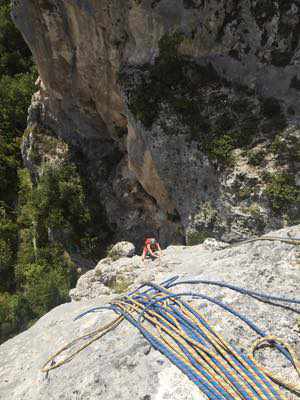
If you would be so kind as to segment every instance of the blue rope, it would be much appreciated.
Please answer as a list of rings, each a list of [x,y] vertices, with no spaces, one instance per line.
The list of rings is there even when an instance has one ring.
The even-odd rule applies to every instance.
[[[190,321],[181,313],[176,310],[171,314],[176,317],[177,321],[180,322],[181,327],[182,327],[187,335],[195,341],[201,343],[202,346],[208,346],[203,337],[207,338],[203,333],[197,326],[191,325]],[[236,388],[247,396],[243,389],[228,370],[225,369],[223,365],[219,363],[215,357],[210,355],[211,360],[219,367],[228,379],[232,381]],[[162,315],[172,324],[175,322],[170,318],[163,312],[163,307],[160,307],[160,315]],[[189,358],[192,356],[188,352],[183,346],[177,343]],[[197,361],[195,366],[195,361],[193,361],[193,365],[197,368],[199,368]],[[170,307],[172,310],[173,308],[171,305]],[[169,314],[171,312],[168,310]],[[226,393],[227,397],[229,395]]]
[[[182,362],[175,354],[171,355],[167,352],[170,352],[163,343],[159,342],[144,330],[140,322],[145,310],[140,314],[137,321],[133,321],[131,316],[128,316],[126,312],[120,311],[123,316],[136,326],[152,345],[158,350],[164,354],[188,376],[189,376],[192,381],[196,383],[193,379],[194,372],[191,373],[190,368],[183,364]],[[151,308],[159,312],[160,317],[166,317],[164,306],[157,307],[157,304],[170,298],[177,298],[182,297],[182,294],[175,295],[167,293],[169,295],[151,302],[147,305],[147,311]],[[251,379],[253,383],[257,385],[267,398],[270,399],[269,394],[265,387],[262,386],[254,374],[243,366],[238,359],[233,358],[233,362],[239,365],[240,369]],[[252,394],[250,397],[240,385],[239,385],[228,371],[227,376],[237,389],[242,394],[244,399],[251,400],[259,396],[254,387],[247,383],[248,388],[251,390]],[[192,365],[210,382],[214,382],[206,372],[198,364],[187,349],[180,343],[179,346],[187,357]],[[243,360],[254,370],[267,387],[275,397],[276,399],[280,399],[280,397],[272,387],[264,376],[250,361],[247,357],[243,356]],[[209,394],[206,393],[210,399],[221,399],[223,398],[228,399],[232,398],[227,392],[225,396],[222,388],[218,386],[215,387],[215,383],[213,385],[218,392],[217,394],[211,387]],[[199,336],[194,333],[198,331],[203,334],[197,326],[192,325],[192,330],[189,329],[190,337],[194,340],[199,341]],[[199,322],[204,322],[207,328],[209,329],[208,324],[195,312],[192,313],[198,316],[201,321]],[[181,324],[185,317],[177,309],[177,313],[181,314],[182,320],[177,319]],[[188,307],[189,311],[194,311],[181,300],[181,304]],[[220,368],[222,368],[221,364],[214,360],[216,365]],[[152,285],[155,290],[157,285]],[[130,297],[127,301],[131,304]],[[206,339],[205,335],[202,337]]]
[[[90,313],[102,311],[100,310],[111,310],[111,306],[98,306],[87,310],[74,318],[73,321],[75,321],[81,318]],[[145,295],[153,290],[154,289],[150,288],[144,291],[145,292],[139,292],[140,288],[141,289],[146,286],[142,283],[138,288],[131,292],[126,295],[126,297],[129,297],[134,295],[134,294],[138,292],[141,296]],[[161,285],[167,287],[180,277],[178,276],[174,276],[162,282]]]
[[[189,379],[199,387],[201,391],[206,394],[209,399],[214,400],[218,400],[223,399],[211,385],[197,374],[179,358],[177,357],[175,353],[169,350],[163,343],[159,341],[151,334],[146,331],[138,322],[125,312],[117,307],[113,306],[114,311],[118,314],[123,316],[127,320],[134,326],[136,327],[152,346],[154,348],[159,351],[164,355],[185,374],[189,377]]]
[[[189,362],[185,363],[178,356],[175,350],[170,348],[143,327],[142,320],[150,310],[155,311],[155,317],[159,319],[161,325],[176,332],[177,326],[173,319],[174,318],[184,331],[187,337],[191,340],[199,343],[209,351],[212,345],[206,333],[184,315],[174,300],[179,299],[182,306],[186,308],[211,334],[218,338],[212,329],[199,313],[182,300],[183,296],[210,301],[241,320],[260,336],[264,337],[268,335],[246,317],[242,315],[224,303],[209,296],[192,292],[184,292],[176,294],[170,293],[168,289],[182,284],[206,284],[218,286],[230,289],[246,295],[254,296],[259,300],[265,299],[295,304],[300,304],[300,300],[266,294],[244,289],[227,283],[205,280],[188,280],[178,281],[178,276],[167,279],[160,286],[151,282],[144,283],[121,300],[126,305],[133,305],[132,300],[139,302],[143,307],[136,319],[114,303],[106,306],[93,307],[78,315],[75,320],[79,319],[90,313],[106,310],[111,310],[122,316],[138,329],[153,347],[162,353],[196,384],[203,393],[211,400],[230,400],[234,398],[197,362],[197,360],[189,350],[190,343],[185,338],[186,345],[175,336],[173,340]],[[264,374],[257,367],[254,362],[232,345],[231,346],[240,359],[233,354],[228,353],[227,357],[228,371],[210,352],[210,358],[214,364],[226,377],[245,400],[252,400],[261,398],[257,388],[262,392],[267,399],[275,399],[280,400],[281,398]],[[248,391],[252,393],[250,396],[232,374],[233,369],[232,363],[248,376],[249,381],[245,382]],[[288,351],[281,345],[274,343],[277,348],[293,364],[293,360]],[[168,301],[168,308],[160,303]],[[156,294],[165,295],[155,299]]]
[[[139,319],[138,322],[140,322],[144,314],[157,303],[170,299],[175,299],[187,296],[194,298],[203,298],[208,300],[225,309],[240,318],[255,330],[262,336],[266,336],[266,334],[251,321],[245,318],[235,311],[221,302],[207,296],[198,295],[193,293],[180,293],[178,294],[169,294],[162,298],[153,300],[139,315]],[[188,325],[188,330],[192,329],[193,331],[192,336],[193,340],[200,342],[203,346],[208,338],[197,326],[191,324],[182,313],[176,310],[176,319],[184,326]],[[235,346],[231,345],[232,347],[243,359],[261,378],[277,399],[281,399],[278,394],[257,368],[255,364],[250,359],[235,348]],[[195,316],[214,336],[215,334],[205,320],[186,303],[182,301],[181,303]],[[255,383],[259,384],[256,377],[240,363],[241,362],[234,357],[234,361]],[[230,374],[226,372],[226,376],[231,379],[247,399],[247,395]],[[281,346],[277,345],[279,350],[291,361],[293,361],[287,351]],[[217,365],[223,370],[223,366],[216,361],[218,360],[214,360]],[[247,384],[252,391],[254,390]],[[162,310],[159,311],[162,315]],[[173,321],[170,318],[169,322]],[[196,331],[199,335],[195,334]]]
[[[256,325],[250,320],[222,302],[215,299],[209,296],[204,295],[200,294],[196,294],[192,292],[187,292],[176,294],[171,294],[165,289],[161,288],[161,291],[167,294],[164,298],[165,301],[169,298],[177,298],[184,297],[188,296],[194,298],[199,298],[207,300],[217,305],[227,311],[241,320],[245,323],[254,331],[261,336],[265,337],[269,335],[263,331]],[[275,343],[276,348],[291,362],[293,363],[293,360],[288,351],[283,347],[279,344]],[[204,319],[203,320],[199,314],[195,314],[195,312],[187,303],[183,303],[189,310],[191,312],[195,315],[196,318],[200,319],[202,323],[206,326],[207,329],[211,329]],[[154,287],[159,288],[159,286],[151,283],[146,283]],[[161,301],[161,299],[157,299],[152,301],[155,303]],[[147,307],[142,311],[142,316],[147,309]]]
[[[90,313],[98,312],[102,310],[112,310],[111,306],[97,306],[99,307],[94,307],[85,311],[74,318],[73,321],[80,319],[86,315]]]
[[[204,284],[213,285],[230,289],[246,295],[255,296],[261,298],[265,298],[263,299],[285,302],[293,304],[299,304],[300,306],[300,300],[296,299],[291,299],[291,298],[275,296],[258,292],[253,291],[229,284],[222,282],[206,280],[182,280],[184,281],[180,281],[173,283],[172,283],[167,287],[169,288],[176,287],[174,286],[185,284]]]

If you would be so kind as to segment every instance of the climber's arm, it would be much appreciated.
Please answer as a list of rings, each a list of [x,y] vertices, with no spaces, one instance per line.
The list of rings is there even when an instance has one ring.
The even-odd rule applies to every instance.
[[[156,245],[159,252],[159,255],[162,256],[162,251],[160,246],[158,242]]]

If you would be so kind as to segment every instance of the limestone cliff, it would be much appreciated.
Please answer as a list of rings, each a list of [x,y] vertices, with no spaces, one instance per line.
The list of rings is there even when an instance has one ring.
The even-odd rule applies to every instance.
[[[296,0],[210,0],[85,0],[14,0],[12,15],[33,53],[40,75],[38,91],[34,97],[29,114],[29,127],[37,125],[52,131],[83,158],[86,170],[115,239],[128,239],[137,243],[145,231],[156,234],[162,243],[190,241],[198,242],[211,235],[227,240],[245,237],[288,224],[299,219],[300,104],[299,100],[300,80],[299,68],[300,6]]]

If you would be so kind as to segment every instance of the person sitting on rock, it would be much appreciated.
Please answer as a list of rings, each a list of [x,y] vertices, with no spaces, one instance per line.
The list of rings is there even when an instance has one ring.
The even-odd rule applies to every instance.
[[[162,251],[160,246],[158,242],[155,238],[146,238],[145,240],[145,244],[142,255],[142,261],[144,261],[147,256],[149,256],[153,258],[157,258],[161,256],[162,255]],[[159,254],[155,254],[158,252],[159,252]]]

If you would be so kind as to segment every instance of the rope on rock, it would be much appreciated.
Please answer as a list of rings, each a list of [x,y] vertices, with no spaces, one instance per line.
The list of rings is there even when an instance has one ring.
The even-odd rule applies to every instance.
[[[46,373],[63,365],[70,361],[80,352],[86,348],[106,334],[115,328],[122,322],[124,318],[119,316],[113,320],[108,323],[108,324],[75,339],[71,342],[64,346],[48,359],[44,365],[43,365],[41,370]],[[87,339],[93,337],[76,351],[69,356],[57,362],[55,360],[58,356],[75,345],[78,341]]]
[[[240,245],[247,244],[252,242],[264,240],[267,241],[278,241],[289,244],[294,245],[300,245],[300,238],[290,237],[286,237],[280,238],[282,237],[265,236],[261,236],[261,237],[254,238],[239,242],[231,244],[229,247],[235,247]]]
[[[246,355],[225,341],[196,309],[184,301],[182,297],[199,298],[205,299],[214,303],[241,319],[263,338],[254,346],[253,353],[262,340],[273,344],[292,362],[299,374],[299,362],[289,347],[281,341],[271,336],[271,338],[246,317],[242,316],[228,306],[208,296],[191,292],[173,294],[169,289],[178,284],[197,283],[197,281],[188,281],[176,282],[177,276],[159,285],[149,282],[145,283],[137,290],[112,302],[107,307],[95,307],[79,315],[77,319],[82,317],[89,312],[94,312],[104,308],[114,311],[119,316],[104,326],[74,340],[65,346],[48,359],[41,371],[48,372],[72,360],[75,355],[119,325],[125,319],[138,329],[151,345],[163,354],[194,382],[209,399],[241,400],[280,400],[285,398],[274,385],[272,380],[289,389],[300,393],[300,387],[271,374],[256,362],[253,355]],[[80,340],[91,339],[72,354],[63,359],[56,361],[57,357],[80,341]],[[299,300],[283,298],[287,302],[300,304]],[[245,295],[249,291],[238,290]],[[260,293],[261,298],[268,296]],[[224,284],[231,289],[232,285]],[[282,298],[273,296],[278,300]],[[234,286],[234,290],[240,289]]]
[[[252,350],[250,356],[254,360],[254,355],[256,350],[264,343],[266,343],[270,345],[278,348],[278,343],[281,347],[285,347],[288,352],[289,353],[293,363],[296,371],[300,378],[300,363],[295,352],[292,347],[280,339],[274,336],[270,335],[271,336],[266,336],[256,340],[252,346]],[[271,379],[279,385],[285,387],[292,392],[300,394],[300,385],[292,381],[288,381],[280,375],[276,374],[265,369],[266,368],[260,365],[260,369],[264,371]]]
[[[293,304],[300,304],[300,300],[279,296],[274,296],[270,294],[267,294],[246,289],[233,285],[224,282],[209,280],[203,280],[198,279],[194,280],[186,280],[175,282],[177,281],[173,281],[166,287],[171,288],[178,285],[187,284],[195,285],[193,284],[200,284],[213,285],[233,290],[245,295],[254,296],[259,300],[263,299],[270,300],[278,301]]]

